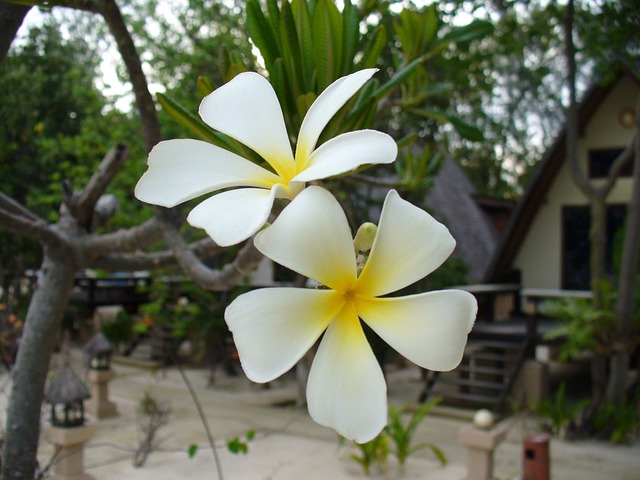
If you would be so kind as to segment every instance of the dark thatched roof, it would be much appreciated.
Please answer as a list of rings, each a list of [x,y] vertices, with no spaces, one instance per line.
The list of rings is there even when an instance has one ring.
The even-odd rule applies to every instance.
[[[457,243],[454,255],[465,261],[469,268],[469,282],[473,283],[481,281],[486,273],[486,269],[498,242],[498,236],[491,221],[475,200],[475,189],[461,168],[453,159],[447,159],[442,166],[436,177],[434,184],[427,196],[426,203],[433,211],[435,217],[447,226]]]

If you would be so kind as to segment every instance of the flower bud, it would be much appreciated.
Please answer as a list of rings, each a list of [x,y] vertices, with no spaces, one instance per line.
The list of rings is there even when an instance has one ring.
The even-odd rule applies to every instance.
[[[361,225],[358,230],[354,239],[354,245],[356,252],[368,252],[371,248],[377,232],[377,227],[374,223],[366,222]]]

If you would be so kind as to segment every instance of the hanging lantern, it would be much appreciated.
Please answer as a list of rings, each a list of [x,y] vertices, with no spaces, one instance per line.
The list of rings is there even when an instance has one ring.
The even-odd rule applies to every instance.
[[[68,365],[65,365],[60,371],[55,378],[47,387],[45,394],[45,400],[51,404],[51,416],[50,421],[53,426],[68,428],[80,426],[84,424],[84,401],[91,396],[89,390]]]

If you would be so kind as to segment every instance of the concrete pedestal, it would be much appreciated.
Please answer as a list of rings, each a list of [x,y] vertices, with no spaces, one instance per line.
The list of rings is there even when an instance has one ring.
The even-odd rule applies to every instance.
[[[472,425],[466,425],[461,427],[458,433],[458,442],[468,448],[468,467],[467,480],[489,480],[493,478],[493,453],[498,444],[503,441],[507,433],[507,429],[506,425],[499,426],[492,429],[486,430],[480,429]]]
[[[48,478],[55,480],[94,480],[94,477],[84,472],[84,444],[95,435],[95,427],[92,425],[82,425],[84,426],[66,428],[51,426],[45,427],[43,434],[45,438],[59,448],[56,462],[53,467],[54,475]]]
[[[118,415],[116,404],[110,401],[108,397],[108,383],[115,375],[114,371],[110,369],[108,370],[88,370],[88,381],[91,394],[91,398],[86,405],[85,411],[96,419],[102,419],[112,417]]]

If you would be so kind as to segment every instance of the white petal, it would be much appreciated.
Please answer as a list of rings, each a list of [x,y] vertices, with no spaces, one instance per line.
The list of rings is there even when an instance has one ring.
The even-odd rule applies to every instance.
[[[280,179],[272,173],[235,154],[206,142],[188,139],[178,139],[158,143],[149,154],[148,169],[136,185],[135,196],[140,200],[151,204],[170,207],[212,191],[233,186],[251,186],[269,188]]]
[[[447,371],[456,367],[461,361],[468,334],[474,323],[477,311],[477,301],[470,293],[458,290],[445,290],[404,297],[366,299],[358,298],[356,303],[359,315],[380,337],[401,354],[419,366],[432,370]]]
[[[386,424],[387,416],[386,383],[378,362],[372,351],[353,308],[350,304],[329,327],[322,340],[310,370],[307,387],[307,401],[310,415],[317,423],[335,429],[340,435],[360,443],[367,442],[379,434]]]
[[[267,288],[250,292],[239,296],[225,310],[225,319],[233,335],[243,369],[250,380],[258,382],[268,382],[288,371],[315,343],[340,308],[336,301],[337,294],[333,291],[290,288]]]
[[[255,72],[245,72],[238,75],[203,99],[199,111],[201,118],[211,127],[224,133],[253,149],[267,161],[281,177],[288,180],[293,176],[295,168],[290,144],[281,108],[274,90],[265,78]]]
[[[194,227],[203,228],[219,246],[230,246],[245,240],[258,231],[267,222],[277,190],[275,186],[270,190],[262,189],[244,188],[228,191],[215,195],[196,206],[187,217],[187,221]]]
[[[304,190],[287,206],[270,227],[259,233],[255,239],[255,245],[262,253],[276,262],[333,289],[343,292],[353,284],[356,274],[356,265],[351,232],[345,214],[335,198],[327,191],[319,187],[311,186]]]
[[[445,226],[435,220],[431,215],[401,198],[393,189],[388,194],[383,207],[376,237],[368,260],[358,280],[357,292],[371,296],[378,296],[399,290],[423,278],[442,264],[455,248],[455,241]]]
[[[296,165],[298,173],[306,168],[309,157],[314,149],[321,133],[331,119],[342,106],[373,76],[377,69],[365,69],[340,78],[327,87],[310,107],[301,125],[296,152]]]
[[[326,142],[313,152],[305,170],[296,176],[295,180],[304,182],[326,178],[347,172],[365,164],[386,164],[391,163],[395,160],[397,153],[397,146],[394,140],[387,134],[372,130],[361,130],[340,135]]]

